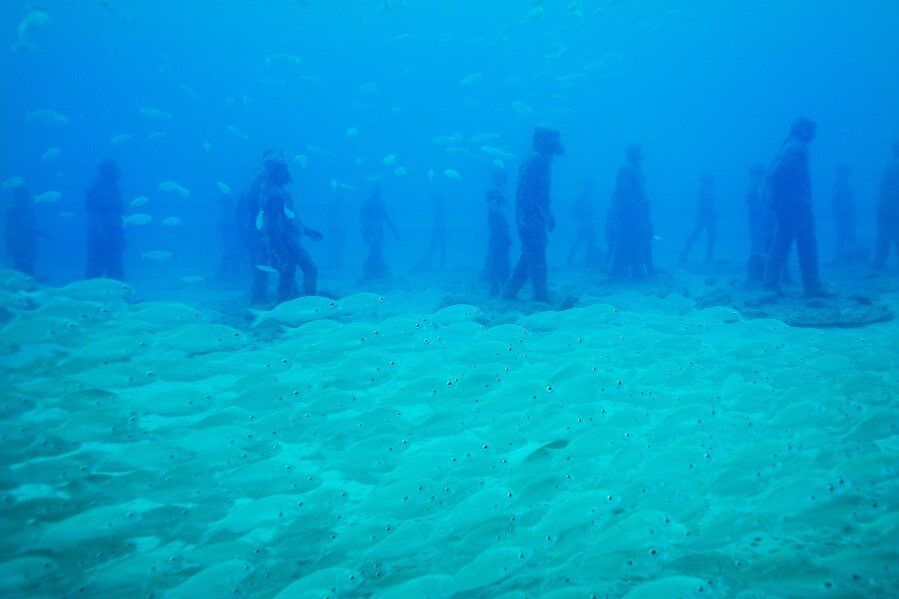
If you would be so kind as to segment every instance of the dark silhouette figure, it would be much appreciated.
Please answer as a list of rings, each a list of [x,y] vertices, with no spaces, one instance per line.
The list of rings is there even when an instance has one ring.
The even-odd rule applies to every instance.
[[[714,181],[711,175],[705,173],[702,178],[693,230],[687,241],[680,257],[680,262],[687,262],[689,253],[693,245],[705,231],[707,241],[705,263],[712,263],[717,232],[716,223],[718,216],[715,210],[715,202]]]
[[[780,283],[792,244],[796,242],[805,294],[810,297],[819,297],[828,295],[821,284],[818,267],[818,254],[811,194],[811,182],[808,153],[808,146],[815,139],[817,124],[807,117],[800,117],[793,122],[790,133],[770,168],[767,177],[768,204],[773,212],[776,226],[765,272],[765,288],[781,293]]]
[[[855,259],[859,251],[857,237],[857,211],[850,179],[851,171],[848,165],[840,165],[836,171],[836,180],[832,204],[832,215],[834,219],[835,231],[835,245],[834,262]]]
[[[432,220],[430,244],[426,254],[415,266],[413,270],[426,270],[430,269],[435,257],[437,258],[437,265],[439,270],[445,270],[447,237],[447,230],[446,226],[447,216],[446,197],[442,194],[436,191],[432,196]]]
[[[262,207],[262,190],[268,177],[267,167],[278,163],[277,159],[284,160],[283,152],[277,149],[269,148],[262,155],[260,163],[247,187],[238,199],[235,206],[235,218],[239,240],[245,251],[250,268],[255,272],[261,252],[262,235],[260,230],[257,226],[257,217]]]
[[[774,226],[773,214],[768,207],[763,190],[766,171],[765,167],[757,164],[751,167],[749,174],[750,180],[746,195],[750,241],[750,255],[747,267],[747,278],[750,286],[759,287],[764,284],[764,273],[769,249],[773,240]]]
[[[510,228],[507,212],[508,201],[504,190],[507,180],[507,176],[504,171],[498,169],[492,174],[494,186],[485,194],[488,207],[487,221],[489,234],[487,254],[483,271],[482,279],[488,283],[491,296],[499,297],[511,271],[510,251],[512,243]]]
[[[399,234],[390,217],[381,196],[381,188],[376,186],[371,189],[369,197],[363,204],[360,211],[360,217],[363,241],[369,250],[363,265],[363,274],[360,281],[385,280],[391,276],[384,257],[384,225],[390,229],[396,239],[399,239]]]
[[[302,237],[307,236],[315,240],[324,239],[321,233],[304,225],[296,215],[293,199],[286,187],[292,179],[286,162],[281,157],[269,157],[264,166],[266,177],[260,192],[260,210],[256,217],[256,228],[260,236],[260,251],[256,262],[252,298],[255,303],[265,302],[268,275],[272,270],[279,274],[277,298],[278,303],[297,297],[295,274],[298,266],[303,273],[303,295],[315,295],[317,291],[317,269],[308,252],[301,244]]]
[[[27,188],[20,186],[14,189],[12,202],[5,215],[5,242],[8,253],[12,261],[12,268],[29,275],[34,276],[35,272],[38,244],[38,238],[41,234],[37,227],[37,220],[33,196]]]
[[[564,156],[565,152],[559,132],[550,128],[538,127],[533,134],[532,151],[520,167],[516,199],[516,222],[520,240],[521,254],[514,270],[505,287],[504,298],[513,299],[530,278],[533,288],[533,296],[536,301],[549,302],[547,278],[546,248],[548,241],[548,234],[556,228],[550,205],[551,174],[550,169],[556,156]]]
[[[892,145],[893,156],[886,168],[883,175],[880,192],[877,204],[877,236],[874,265],[877,269],[885,266],[891,247],[894,247],[897,255],[899,255],[899,140]]]
[[[611,259],[612,263],[609,276],[613,280],[620,280],[628,276],[640,278],[653,272],[651,243],[652,237],[652,226],[649,210],[649,204],[645,194],[642,170],[642,149],[638,146],[629,146],[626,151],[626,163],[619,169],[616,185],[608,215],[607,234],[611,241]]]
[[[594,205],[592,195],[595,183],[591,180],[587,180],[583,184],[581,192],[572,208],[572,215],[577,224],[577,230],[576,237],[569,251],[566,264],[571,268],[575,263],[575,257],[582,247],[584,251],[583,265],[588,266],[595,265],[599,260],[598,251],[596,243],[596,226]]]
[[[231,279],[243,276],[246,270],[246,260],[241,248],[239,227],[236,219],[235,204],[230,195],[222,194],[219,200],[219,212],[217,225],[222,245],[222,252],[216,277],[221,280]]]
[[[106,277],[120,280],[124,277],[122,261],[125,244],[123,225],[124,204],[119,187],[120,173],[116,164],[112,160],[101,163],[99,172],[92,187],[86,194],[85,205],[88,221],[86,278]]]

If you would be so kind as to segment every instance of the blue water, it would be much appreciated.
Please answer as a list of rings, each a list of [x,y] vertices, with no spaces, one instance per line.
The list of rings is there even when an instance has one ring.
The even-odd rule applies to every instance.
[[[232,1],[6,0],[0,6],[0,179],[4,214],[18,181],[46,200],[35,204],[40,237],[35,278],[0,270],[2,400],[0,596],[53,596],[528,596],[892,596],[899,587],[896,468],[899,461],[896,257],[877,273],[865,261],[831,264],[836,233],[830,205],[838,165],[850,165],[861,249],[873,248],[881,177],[899,133],[899,4],[885,0],[764,2],[312,0]],[[760,305],[741,289],[749,247],[745,199],[749,165],[770,163],[797,115],[812,116],[820,128],[811,149],[812,190],[824,282],[838,297],[824,304],[801,300],[796,266],[786,300]],[[216,277],[223,241],[217,226],[222,188],[234,199],[247,187],[265,149],[282,148],[294,179],[289,187],[303,222],[326,235],[305,244],[318,268],[321,294],[280,308],[249,305],[250,277]],[[487,244],[485,192],[500,159],[511,196],[535,126],[557,128],[568,152],[553,164],[551,201],[558,225],[548,246],[550,305],[492,299],[478,279]],[[628,143],[643,146],[645,183],[652,210],[657,276],[640,283],[609,285],[605,265],[565,265],[580,219],[571,211],[584,180],[592,180],[597,242],[604,249],[605,215]],[[125,203],[144,195],[149,224],[126,224],[125,283],[83,281],[87,222],[83,197],[106,158],[118,162]],[[385,246],[391,281],[360,282],[364,254],[358,212],[372,185],[379,185],[400,236]],[[715,263],[702,265],[703,239],[685,265],[677,257],[692,227],[703,172],[714,177],[719,221]],[[433,193],[446,196],[447,264],[444,270],[413,268],[430,246]],[[165,181],[175,181],[187,194],[163,190]]]

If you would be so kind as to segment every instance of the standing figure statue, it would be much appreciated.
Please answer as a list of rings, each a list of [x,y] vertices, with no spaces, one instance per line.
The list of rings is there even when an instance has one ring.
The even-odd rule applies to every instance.
[[[793,122],[789,135],[769,169],[767,179],[768,203],[774,214],[775,232],[767,263],[764,282],[767,289],[782,294],[780,283],[792,244],[796,243],[804,288],[806,297],[823,297],[831,295],[823,287],[819,274],[818,253],[811,193],[811,179],[809,163],[809,145],[815,139],[817,126],[810,118],[800,117]]]
[[[5,228],[4,233],[7,251],[12,261],[12,268],[29,275],[35,276],[39,236],[49,237],[38,229],[34,198],[31,192],[25,186],[21,185],[14,188],[12,202],[5,215]]]
[[[757,288],[763,286],[768,251],[773,240],[773,234],[774,226],[773,215],[768,208],[763,191],[766,170],[763,165],[757,164],[750,167],[749,178],[749,183],[746,195],[750,241],[750,255],[747,265],[747,282],[749,286]]]
[[[714,180],[710,174],[706,173],[702,178],[693,230],[686,242],[680,257],[680,262],[685,263],[693,245],[699,238],[704,231],[706,235],[706,253],[705,260],[707,264],[712,264],[717,233],[717,227],[716,223],[718,216],[715,210],[716,201],[714,187]]]
[[[533,296],[536,301],[549,302],[546,253],[549,233],[555,229],[555,221],[550,207],[551,167],[555,157],[566,155],[559,131],[539,126],[533,133],[532,151],[520,167],[516,199],[516,220],[521,248],[521,253],[514,271],[506,284],[503,296],[507,299],[514,299],[529,278],[533,287]]]
[[[483,271],[482,279],[488,283],[491,296],[499,297],[511,271],[510,252],[512,241],[507,213],[508,200],[504,191],[507,180],[507,176],[503,170],[497,169],[492,172],[493,186],[486,194],[486,199],[488,206],[487,222],[489,234],[487,254]]]
[[[363,264],[363,272],[360,282],[373,281],[382,281],[390,278],[390,273],[384,257],[384,227],[387,226],[391,231],[396,239],[399,239],[399,233],[392,221],[381,196],[381,188],[375,185],[371,190],[369,197],[363,204],[360,211],[360,222],[362,230],[362,238],[368,250],[367,256]]]
[[[877,237],[874,261],[874,268],[883,268],[890,252],[891,247],[895,248],[896,255],[899,256],[899,141],[895,141],[892,147],[893,156],[884,171],[877,206]]]
[[[123,253],[125,246],[123,226],[124,204],[119,186],[120,172],[115,162],[110,160],[102,162],[93,185],[88,191],[85,198],[85,206],[88,222],[86,278],[104,277],[121,280],[124,276],[123,265]]]
[[[576,237],[568,253],[567,264],[570,267],[574,266],[577,253],[583,248],[584,252],[582,265],[587,266],[595,266],[599,261],[598,251],[596,243],[596,225],[593,198],[594,180],[585,180],[581,192],[572,208],[572,215],[576,222],[577,227]]]
[[[425,255],[416,264],[412,270],[424,271],[430,269],[436,256],[437,266],[440,271],[445,270],[447,242],[447,208],[445,195],[436,191],[431,198],[431,233],[429,246]]]
[[[267,302],[268,275],[273,272],[278,274],[277,302],[285,302],[298,296],[295,280],[296,269],[300,268],[303,274],[303,295],[315,295],[317,291],[317,269],[308,252],[302,245],[302,237],[309,237],[317,241],[323,238],[321,233],[304,225],[297,215],[292,196],[286,187],[292,181],[288,166],[279,153],[275,152],[266,156],[260,171],[262,175],[253,182],[259,185],[253,189],[253,195],[247,194],[239,211],[246,219],[252,212],[252,207],[257,208],[251,223],[241,223],[240,228],[253,237],[248,245],[253,251],[253,282],[251,294],[251,302],[258,305]]]

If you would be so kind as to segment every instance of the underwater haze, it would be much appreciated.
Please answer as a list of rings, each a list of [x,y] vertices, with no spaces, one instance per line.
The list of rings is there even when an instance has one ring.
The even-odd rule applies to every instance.
[[[892,0],[697,1],[621,0],[5,0],[0,3],[0,210],[6,243],[0,278],[0,597],[553,597],[889,597],[899,595],[899,146],[899,3]],[[805,214],[766,211],[764,252],[746,204],[751,167],[759,164],[776,196],[776,173],[796,139],[807,145],[810,199]],[[620,204],[636,161],[643,212],[622,216]],[[783,278],[776,260],[779,235],[790,227]],[[814,142],[802,138],[803,115],[818,123]],[[768,278],[752,283],[755,263]]]

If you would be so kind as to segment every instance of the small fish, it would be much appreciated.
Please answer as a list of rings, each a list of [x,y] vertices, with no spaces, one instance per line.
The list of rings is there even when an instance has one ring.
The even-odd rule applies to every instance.
[[[431,140],[433,144],[446,146],[453,145],[457,145],[463,143],[464,139],[461,133],[457,132],[452,135],[444,135],[435,137]]]
[[[427,173],[427,177],[429,181],[433,181],[436,175],[434,169],[429,169]]]
[[[144,258],[154,260],[165,260],[169,259],[172,255],[170,252],[162,250],[158,250],[154,251],[142,253],[140,254]]]
[[[57,160],[60,156],[61,152],[59,148],[54,147],[49,149],[42,154],[41,160],[45,162],[49,162]]]
[[[493,160],[492,165],[501,170],[505,170],[505,165],[503,161],[498,158]]]
[[[150,119],[155,120],[162,120],[171,121],[173,116],[169,113],[156,108],[150,107],[144,107],[140,109],[140,113]]]
[[[533,109],[528,105],[524,103],[516,100],[513,104],[513,109],[519,117],[523,117],[528,115],[533,112]]]
[[[22,186],[24,183],[24,179],[21,177],[15,176],[5,180],[2,184],[2,188],[14,188]]]
[[[299,65],[302,61],[298,55],[282,53],[266,57],[264,63],[265,68],[276,64],[295,65]]]
[[[359,90],[366,93],[377,93],[379,90],[377,86],[374,82],[370,82],[360,86]]]
[[[210,151],[211,147],[211,143],[209,141],[205,141],[207,142],[204,142],[202,148],[203,146],[204,151],[208,153]]]
[[[277,272],[273,267],[266,265],[257,265],[256,268],[261,271],[268,273],[277,273]]]
[[[536,6],[531,9],[528,15],[528,20],[534,20],[543,16],[544,12],[544,8],[541,6]]]
[[[461,176],[456,170],[452,169],[446,169],[442,172],[446,177],[456,181],[461,181]]]
[[[514,158],[514,156],[508,152],[502,150],[498,148],[491,146],[487,146],[485,145],[480,148],[483,153],[506,160],[510,160]]]
[[[167,180],[158,184],[159,190],[170,193],[177,193],[180,197],[185,197],[189,196],[189,191],[175,181],[171,180]]]
[[[389,155],[385,156],[382,160],[383,165],[388,167],[393,166],[396,162],[396,157],[393,153]]]
[[[162,224],[166,226],[177,226],[181,224],[181,219],[178,217],[169,217],[162,220]]]
[[[132,136],[129,134],[121,134],[113,136],[109,139],[110,143],[114,145],[118,145],[132,139]]]
[[[150,215],[140,213],[138,214],[133,214],[123,218],[123,224],[127,225],[140,226],[146,225],[153,221]]]
[[[490,133],[484,133],[482,134],[478,134],[471,137],[471,142],[477,144],[484,144],[487,142],[497,140],[500,138],[500,134]]]
[[[364,164],[365,160],[361,157],[356,157],[355,162],[357,166],[361,166]]]
[[[584,78],[584,74],[571,74],[557,77],[557,81],[564,84],[569,84]]]
[[[226,184],[220,181],[219,180],[216,184],[218,188],[221,193],[227,195],[231,194],[231,188]]]
[[[31,112],[26,115],[26,122],[29,123],[35,122],[47,125],[63,126],[70,123],[70,119],[67,117],[55,111],[48,109],[43,109]]]
[[[469,87],[479,82],[483,79],[482,75],[475,73],[467,76],[460,80],[460,87]]]
[[[248,139],[248,135],[236,127],[232,125],[227,125],[227,129],[236,136],[244,140]]]
[[[308,157],[302,154],[294,156],[295,161],[300,164],[301,168],[305,170],[307,168],[309,160]]]
[[[664,238],[658,235],[655,235],[654,234],[653,239],[657,241],[662,241],[663,239]]]
[[[346,132],[347,137],[353,139],[353,138],[357,138],[359,133],[357,127],[353,126],[355,127],[350,127]]]
[[[138,207],[145,205],[149,202],[149,198],[146,196],[138,196],[133,199],[129,202],[129,206],[133,208]]]
[[[295,219],[296,217],[296,213],[292,210],[286,206],[283,206],[283,211],[285,215],[288,219]]]
[[[257,214],[257,216],[255,220],[255,225],[257,230],[262,230],[264,225],[264,211],[260,210]]]
[[[401,176],[406,175],[408,171],[406,167],[401,166],[396,168],[394,172],[395,172],[396,175]]]
[[[34,10],[25,16],[18,26],[18,35],[20,42],[24,43],[29,32],[39,27],[43,27],[49,23],[50,19],[49,15],[42,10]]]
[[[48,191],[39,195],[35,196],[34,200],[37,202],[41,202],[50,203],[57,202],[61,197],[61,193],[58,191]]]
[[[184,93],[190,97],[194,99],[200,99],[197,93],[185,84],[179,84],[179,86]]]

